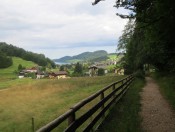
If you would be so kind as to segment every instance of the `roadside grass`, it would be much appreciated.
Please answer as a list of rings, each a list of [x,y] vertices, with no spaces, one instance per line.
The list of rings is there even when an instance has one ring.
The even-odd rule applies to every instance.
[[[135,79],[133,83],[131,85],[129,89],[123,98],[113,107],[109,113],[109,116],[106,117],[106,119],[99,128],[98,131],[99,132],[140,132],[142,131],[141,126],[141,118],[139,115],[140,109],[141,111],[140,97],[140,93],[145,84],[145,80],[137,79]]]
[[[53,120],[68,110],[70,107],[104,87],[115,81],[120,80],[126,76],[101,76],[103,77],[98,77],[88,78],[90,77],[75,78],[55,80],[46,80],[48,79],[35,80],[31,83],[29,83],[18,85],[14,85],[11,89],[0,91],[0,131],[11,132],[11,131],[26,132],[32,132],[32,127],[31,123],[32,117],[34,117],[35,123],[35,130],[39,128]],[[62,126],[54,131],[63,131],[63,130],[67,124],[67,121],[60,125]],[[79,116],[84,110],[82,108],[82,112],[78,113],[77,116]],[[88,105],[85,109],[89,107]],[[81,129],[78,131],[82,131]]]
[[[154,72],[153,77],[156,81],[158,84],[160,88],[160,90],[162,94],[168,101],[175,111],[175,76],[173,75],[168,74],[170,75],[168,75],[164,73],[155,73]]]
[[[14,85],[17,85],[22,83],[23,82],[25,83],[29,81],[30,80],[32,79],[28,79],[16,80],[17,79],[17,75],[15,74],[15,70],[19,69],[18,68],[18,65],[21,64],[22,64],[22,66],[27,68],[31,67],[36,66],[36,64],[30,61],[26,61],[22,59],[17,57],[13,57],[12,60],[13,58],[13,65],[7,68],[1,69],[0,70],[0,89],[2,89],[10,87]]]

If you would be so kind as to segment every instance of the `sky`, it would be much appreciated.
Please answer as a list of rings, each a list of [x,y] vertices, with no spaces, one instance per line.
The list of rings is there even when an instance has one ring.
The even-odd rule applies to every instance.
[[[0,42],[5,42],[16,46],[25,49],[25,50],[43,54],[47,57],[54,59],[69,55],[69,56],[76,55],[80,53],[88,51],[92,52],[98,50],[105,50],[110,53],[115,52],[117,47],[118,39],[122,34],[123,29],[126,24],[127,20],[119,18],[115,13],[128,13],[123,9],[117,9],[113,7],[115,0],[110,0],[102,1],[94,7],[91,3],[95,0],[0,0]]]

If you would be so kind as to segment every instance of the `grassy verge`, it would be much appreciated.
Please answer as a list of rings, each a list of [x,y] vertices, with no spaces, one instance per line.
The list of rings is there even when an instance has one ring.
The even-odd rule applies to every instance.
[[[168,75],[164,73],[165,74],[161,73],[155,73],[153,76],[153,77],[156,81],[158,84],[160,88],[160,90],[163,96],[168,100],[170,104],[173,108],[175,111],[175,76],[173,75],[168,74],[170,75]]]
[[[140,101],[140,96],[139,94],[145,84],[145,80],[135,79],[130,88],[127,92],[126,94],[116,106],[114,106],[110,112],[109,116],[107,117],[105,121],[100,127],[98,131],[101,132],[139,132],[141,131],[141,127],[140,123],[141,121],[141,117],[139,116],[140,106],[141,108]]]

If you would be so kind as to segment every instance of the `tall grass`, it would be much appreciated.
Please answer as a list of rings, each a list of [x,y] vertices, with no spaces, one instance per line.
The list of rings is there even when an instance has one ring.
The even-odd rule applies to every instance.
[[[157,73],[153,74],[153,76],[154,78],[158,84],[160,88],[160,90],[163,96],[168,100],[170,104],[173,108],[175,111],[175,76],[171,74],[163,73]]]
[[[34,117],[35,121],[35,129],[37,129],[51,121],[68,110],[72,106],[81,100],[89,96],[105,86],[124,77],[125,76],[113,76],[109,77],[103,76],[105,77],[96,77],[90,78],[86,77],[80,78],[74,78],[58,80],[35,80],[34,82],[20,85],[12,86],[12,88],[8,90],[4,91],[0,91],[0,131],[10,132],[13,131],[23,132],[32,131],[31,118]],[[61,128],[55,131],[62,131],[65,126],[66,121]]]
[[[138,132],[142,131],[141,126],[141,118],[139,115],[140,110],[141,106],[140,101],[140,93],[142,89],[145,84],[145,81],[140,79],[136,79],[131,85],[131,86],[124,97],[120,100],[120,102],[115,105],[110,112],[109,116],[107,117],[105,121],[100,127],[98,131],[99,132]]]

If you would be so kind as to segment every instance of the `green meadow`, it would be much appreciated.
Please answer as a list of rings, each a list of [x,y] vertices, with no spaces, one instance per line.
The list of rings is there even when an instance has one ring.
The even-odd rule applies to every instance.
[[[18,67],[19,63],[20,64],[24,67],[29,68],[35,66],[36,66],[36,64],[30,61],[26,61],[22,59],[17,57],[13,57],[12,60],[13,58],[13,65],[8,68],[0,69],[0,89],[4,89],[14,85],[16,85],[20,84],[24,82],[24,83],[29,82],[32,80],[30,79],[17,79],[18,77],[16,73],[15,75],[15,71],[17,71]]]
[[[34,117],[35,127],[34,125],[35,130],[41,127],[54,119],[68,110],[72,106],[78,102],[94,93],[107,85],[124,77],[125,76],[105,76],[101,77],[87,77],[73,78],[57,80],[50,79],[32,80],[25,80],[25,84],[17,81],[21,79],[16,79],[13,83],[13,85],[9,85],[7,90],[1,90],[0,93],[0,131],[10,132],[14,131],[21,132],[28,132],[32,131],[32,125],[31,121]],[[62,131],[68,123],[63,121],[63,124],[57,129],[54,131]],[[87,106],[76,114],[79,115],[88,108],[91,106]],[[94,101],[93,103],[89,105],[93,105]]]

